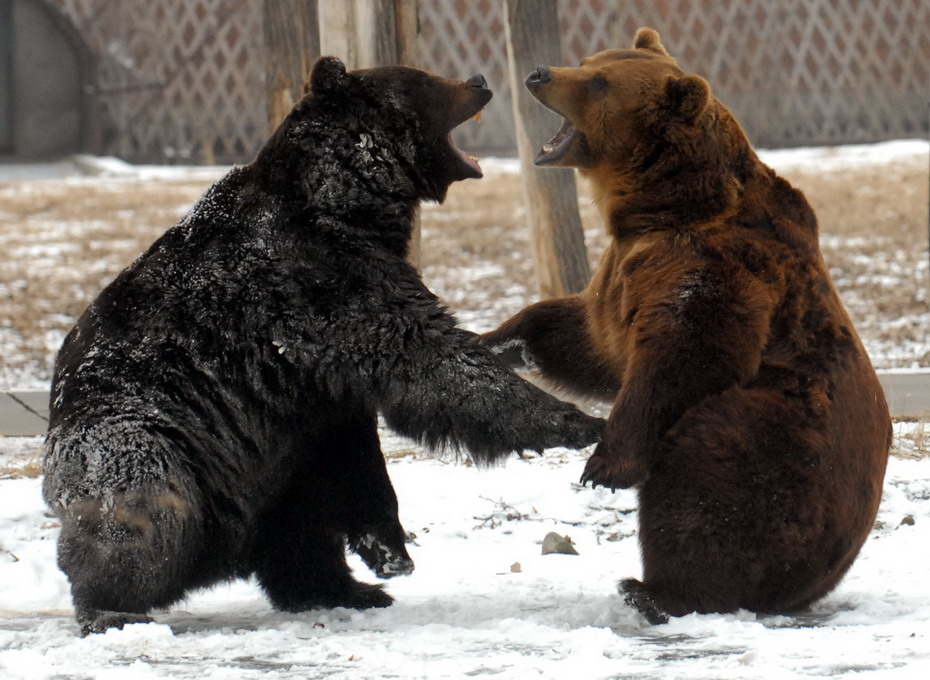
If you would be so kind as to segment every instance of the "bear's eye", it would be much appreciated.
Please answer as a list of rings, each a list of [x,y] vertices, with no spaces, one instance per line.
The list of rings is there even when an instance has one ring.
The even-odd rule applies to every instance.
[[[607,89],[608,85],[607,81],[604,77],[600,76],[595,76],[588,81],[588,89],[593,92],[601,92]]]

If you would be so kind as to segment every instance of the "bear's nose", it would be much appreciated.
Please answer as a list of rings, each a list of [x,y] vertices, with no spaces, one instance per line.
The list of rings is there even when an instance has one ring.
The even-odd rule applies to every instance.
[[[482,74],[477,74],[470,77],[465,83],[470,86],[481,89],[488,89],[488,84],[485,78]]]
[[[551,81],[552,77],[549,67],[544,65],[538,65],[534,71],[526,78],[526,84],[540,83],[546,83]]]

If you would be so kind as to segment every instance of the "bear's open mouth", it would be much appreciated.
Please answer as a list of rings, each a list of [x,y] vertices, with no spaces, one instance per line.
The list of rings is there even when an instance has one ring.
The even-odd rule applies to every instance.
[[[447,138],[449,145],[462,162],[466,165],[470,172],[468,173],[469,177],[478,178],[484,177],[479,164],[479,159],[475,156],[457,147],[452,137],[452,131],[450,131]],[[479,110],[467,120],[474,120],[479,123],[481,122],[481,110]]]
[[[550,140],[543,145],[534,160],[534,165],[544,165],[553,163],[559,160],[565,155],[576,139],[578,133],[575,127],[569,122],[567,118],[564,118],[561,127]]]

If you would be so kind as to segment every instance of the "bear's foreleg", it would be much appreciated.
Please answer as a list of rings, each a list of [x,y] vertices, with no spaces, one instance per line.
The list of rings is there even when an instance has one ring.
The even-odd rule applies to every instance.
[[[389,606],[393,599],[378,586],[359,582],[353,577],[345,555],[346,541],[379,576],[386,577],[412,572],[413,563],[406,551],[404,532],[397,515],[397,499],[390,481],[378,440],[376,415],[372,410],[351,402],[340,402],[327,417],[328,426],[312,444],[313,449],[299,452],[296,466],[288,471],[288,486],[260,517],[250,566],[275,608],[290,611],[302,611],[318,607],[344,607],[360,609]]]
[[[620,379],[609,365],[597,354],[590,340],[584,304],[579,295],[562,298],[542,301],[525,308],[494,331],[481,335],[482,343],[508,367],[540,371],[545,378],[580,396],[612,400],[620,388]]]
[[[776,299],[766,285],[736,269],[721,265],[692,264],[689,270],[686,260],[682,266],[651,273],[650,280],[629,279],[628,288],[640,292],[640,298],[627,301],[628,306],[635,309],[629,334],[630,340],[622,386],[609,417],[604,439],[586,464],[581,481],[613,488],[628,488],[646,480],[659,454],[659,445],[666,432],[693,406],[712,395],[749,380],[758,371]]]
[[[327,332],[346,341],[333,345],[321,360],[331,368],[317,374],[328,380],[327,389],[332,394],[356,393],[382,414],[392,429],[434,448],[449,445],[468,449],[478,463],[494,461],[514,452],[562,446],[579,449],[601,439],[605,421],[587,415],[525,381],[495,358],[475,334],[457,327],[455,319],[448,313],[411,268],[404,265],[406,275],[379,289],[377,298],[359,306],[358,312],[335,319]]]
[[[345,533],[349,548],[358,554],[370,569],[383,579],[413,573],[414,564],[407,551],[405,533],[398,517],[398,500],[389,477],[377,432],[377,415],[364,409],[352,414],[351,406],[346,405],[338,428],[333,430],[321,444],[317,463],[309,473],[315,488],[305,498],[319,497],[332,508],[334,526]]]
[[[448,445],[468,448],[477,462],[490,462],[515,451],[544,449],[556,446],[581,448],[600,440],[603,430],[603,421],[585,414],[570,404],[562,402],[527,382],[505,367],[484,347],[479,344],[477,335],[452,327],[444,332],[431,331],[404,361],[403,369],[391,375],[380,405],[388,424],[397,431],[433,447]]]

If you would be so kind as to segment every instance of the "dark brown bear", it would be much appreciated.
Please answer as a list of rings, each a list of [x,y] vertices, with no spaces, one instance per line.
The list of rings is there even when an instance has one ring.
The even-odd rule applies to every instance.
[[[538,68],[525,82],[538,101],[566,118],[561,128],[536,157],[536,164],[577,168],[589,181],[612,240],[589,287],[577,296],[540,302],[526,309],[484,338],[496,352],[539,369],[552,382],[582,395],[608,397],[614,401],[606,436],[586,465],[582,480],[612,488],[638,486],[644,578],[622,582],[620,591],[654,623],[690,612],[727,612],[742,608],[760,612],[796,612],[831,591],[852,564],[876,517],[890,440],[890,419],[880,384],[829,276],[819,251],[816,219],[804,196],[760,161],[728,109],[712,96],[706,80],[682,72],[652,29],[639,30],[632,49],[606,50],[582,61],[580,68]]]
[[[393,600],[379,586],[357,582],[345,561],[347,545],[382,577],[413,570],[377,433],[377,415],[399,432],[428,443],[466,447],[479,462],[499,459],[515,450],[587,445],[600,439],[603,423],[531,386],[500,364],[472,333],[460,329],[406,259],[413,218],[421,200],[442,200],[452,182],[482,176],[478,164],[451,143],[450,130],[479,112],[492,96],[483,76],[455,82],[411,68],[391,67],[349,72],[331,56],[315,63],[307,92],[250,165],[234,169],[212,186],[179,224],[169,230],[99,295],[66,338],[55,365],[43,495],[62,523],[57,561],[70,580],[76,616],[84,634],[148,619],[149,611],[171,605],[191,590],[229,579],[254,576],[276,608],[291,611],[340,606],[359,608],[386,606]]]

